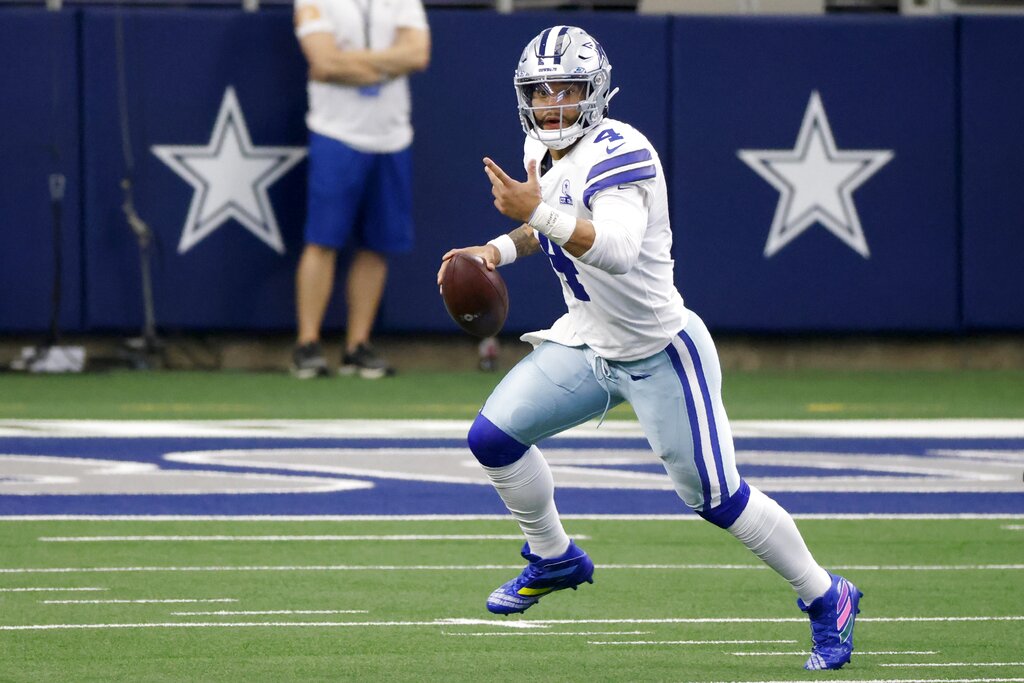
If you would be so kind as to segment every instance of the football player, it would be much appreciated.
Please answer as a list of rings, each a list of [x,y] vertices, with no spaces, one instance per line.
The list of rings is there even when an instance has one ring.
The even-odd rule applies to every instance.
[[[813,558],[791,516],[773,500],[743,480],[735,465],[733,438],[721,395],[722,375],[715,345],[701,318],[686,308],[674,282],[666,180],[658,154],[641,131],[607,116],[612,96],[611,65],[600,44],[582,28],[555,25],[536,36],[524,49],[514,77],[520,119],[526,135],[524,150],[525,182],[517,181],[489,158],[483,160],[497,210],[522,225],[484,245],[454,249],[443,255],[438,284],[448,259],[458,252],[479,255],[491,269],[539,252],[547,257],[560,282],[567,312],[549,328],[522,336],[536,348],[497,385],[470,428],[468,445],[527,538],[521,554],[529,562],[521,574],[492,591],[486,608],[497,615],[523,612],[548,593],[592,582],[594,566],[589,556],[566,535],[555,505],[552,473],[536,442],[601,415],[625,400],[631,404],[651,445],[684,503],[706,520],[728,531],[794,587],[798,606],[810,616],[813,645],[806,669],[838,669],[851,659],[852,634],[861,592],[843,577],[826,572]]]

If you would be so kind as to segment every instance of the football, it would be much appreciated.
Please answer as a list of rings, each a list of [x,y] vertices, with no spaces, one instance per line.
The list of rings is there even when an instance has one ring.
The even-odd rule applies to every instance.
[[[483,338],[495,335],[501,330],[507,317],[509,302],[507,290],[503,280],[496,270],[488,270],[482,258],[460,253],[453,256],[446,266],[441,285],[441,294],[448,313],[461,328],[472,335]]]

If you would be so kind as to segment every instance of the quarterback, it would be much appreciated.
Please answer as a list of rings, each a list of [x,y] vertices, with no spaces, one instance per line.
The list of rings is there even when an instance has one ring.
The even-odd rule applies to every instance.
[[[736,468],[732,435],[721,396],[722,374],[715,344],[700,317],[686,308],[674,282],[666,182],[658,155],[642,132],[607,115],[612,96],[610,63],[600,44],[580,27],[554,26],[537,35],[522,52],[514,78],[521,122],[526,135],[524,149],[525,183],[514,179],[490,159],[483,159],[497,210],[522,225],[484,245],[451,250],[443,256],[438,284],[447,262],[456,252],[481,256],[491,269],[535,253],[545,254],[560,282],[567,312],[548,329],[523,335],[536,348],[510,371],[490,395],[469,431],[468,445],[527,539],[521,553],[528,563],[521,574],[491,592],[486,608],[497,615],[523,612],[548,593],[593,582],[594,563],[565,533],[555,504],[552,474],[537,442],[597,416],[627,400],[683,502],[704,519],[730,533],[791,584],[811,622],[812,648],[805,669],[839,669],[850,660],[860,591],[845,578],[828,573],[813,558],[791,516],[773,500],[743,480]]]

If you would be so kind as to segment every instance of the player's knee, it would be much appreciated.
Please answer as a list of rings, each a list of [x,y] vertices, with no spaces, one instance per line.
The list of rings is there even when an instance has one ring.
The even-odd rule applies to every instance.
[[[741,479],[739,489],[719,505],[708,510],[694,509],[696,513],[706,520],[723,529],[727,529],[733,525],[746,507],[750,496],[750,488],[745,481]]]
[[[494,468],[510,465],[520,459],[529,447],[521,443],[507,434],[495,425],[481,413],[477,416],[468,433],[468,444],[471,451],[477,459],[483,466]]]

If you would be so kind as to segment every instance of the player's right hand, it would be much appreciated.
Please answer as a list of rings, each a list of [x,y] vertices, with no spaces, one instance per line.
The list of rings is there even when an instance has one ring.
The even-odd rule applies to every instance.
[[[437,283],[440,288],[443,279],[443,275],[449,261],[455,254],[462,253],[481,257],[486,265],[487,269],[493,271],[497,266],[500,260],[500,254],[495,246],[488,244],[486,245],[458,248],[450,250],[443,255],[441,265],[437,274]]]

